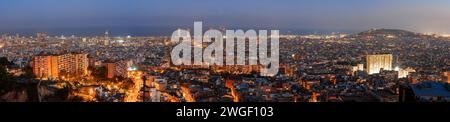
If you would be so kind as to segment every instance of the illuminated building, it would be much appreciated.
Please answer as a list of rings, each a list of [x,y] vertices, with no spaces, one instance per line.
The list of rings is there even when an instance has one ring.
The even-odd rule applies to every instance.
[[[354,72],[358,71],[358,67],[357,66],[353,66],[352,69],[353,74]]]
[[[151,98],[151,102],[161,102],[161,92],[156,90],[156,88],[150,88],[150,91],[151,95],[150,93]]]
[[[398,71],[398,78],[406,78],[409,74],[411,72],[415,72],[415,70],[411,68],[408,68],[404,69],[399,69],[395,71]]]
[[[447,76],[447,83],[450,83],[450,72],[446,72]]]
[[[233,98],[233,102],[239,102],[239,95],[235,87],[234,86],[234,81],[232,80],[226,80],[226,82],[225,86],[231,90],[231,94]]]
[[[132,67],[133,62],[128,60],[120,60],[122,61],[110,62],[104,63],[106,64],[107,72],[107,78],[113,78],[117,76],[124,77],[122,78],[126,78],[130,75],[128,75],[128,71],[132,70],[136,70],[136,69]]]
[[[41,56],[34,56],[33,59],[33,71],[36,77],[41,79],[44,80],[52,79],[56,79],[59,77],[58,60],[58,56],[53,56],[49,55],[47,56],[43,55]]]
[[[282,65],[280,69],[284,69],[284,74],[288,76],[293,76],[294,75],[295,67],[287,65]]]
[[[450,71],[446,71],[448,72],[443,72],[443,76],[446,77],[447,80],[445,81],[448,83],[450,83]]]
[[[66,54],[60,55],[59,54],[58,59],[59,67],[58,65],[60,71],[65,71],[66,73],[75,74],[80,74],[84,75],[88,73],[87,69],[89,64],[89,60],[87,56],[87,54],[80,54],[68,53],[70,54]]]
[[[43,55],[33,56],[33,71],[37,78],[45,80],[50,79],[59,79],[62,73],[63,74],[76,74],[77,76],[86,75],[88,72],[88,61],[87,54],[82,53],[78,54],[74,53],[66,53],[68,54],[54,55]]]
[[[1,48],[5,47],[6,43],[2,41],[0,41],[0,48]]]
[[[358,67],[358,71],[364,71],[364,64],[358,64],[357,67]]]
[[[386,70],[392,70],[392,62],[393,58],[392,54],[379,54],[377,55],[367,55],[366,59],[367,63],[367,70],[368,74],[371,74],[380,73],[380,71],[381,69]]]
[[[309,102],[318,102],[318,99],[317,98],[321,95],[319,93],[315,92],[313,92],[310,99],[309,98]]]
[[[194,96],[192,95],[194,94],[191,94],[190,88],[184,85],[182,85],[181,88],[182,93],[183,95],[182,94],[183,98],[187,101],[185,102],[194,102],[196,101]]]
[[[107,73],[107,78],[111,78],[109,79],[114,78],[115,74],[115,64],[113,63],[106,63]]]
[[[402,70],[404,69],[398,71],[398,78],[406,78],[409,73],[407,70]]]
[[[167,81],[165,79],[159,78],[157,79],[155,79],[154,85],[156,89],[156,90],[161,91],[167,90],[166,89],[167,85]]]
[[[109,35],[109,31],[105,31],[104,38],[104,44],[105,46],[109,45],[110,41]]]

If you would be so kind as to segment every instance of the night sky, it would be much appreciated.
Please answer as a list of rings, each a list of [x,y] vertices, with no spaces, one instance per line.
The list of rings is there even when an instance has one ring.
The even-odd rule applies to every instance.
[[[324,31],[345,31],[355,32],[367,30],[371,28],[388,28],[403,29],[418,32],[450,33],[450,0],[0,0],[0,33],[33,33],[37,31],[47,31],[51,33],[64,34],[97,34],[102,33],[106,30],[112,30],[119,34],[127,34],[152,33],[157,34],[171,32],[173,28],[193,26],[193,20],[203,20],[205,26],[235,28],[261,28],[278,29],[282,32],[289,32],[297,30]]]

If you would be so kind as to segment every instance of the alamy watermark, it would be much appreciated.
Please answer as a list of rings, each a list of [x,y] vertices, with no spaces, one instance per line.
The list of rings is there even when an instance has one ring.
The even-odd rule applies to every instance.
[[[189,30],[178,29],[172,33],[171,42],[180,44],[175,46],[171,52],[171,60],[174,65],[204,65],[202,66],[216,65],[262,65],[260,72],[262,76],[273,76],[278,73],[279,65],[279,30],[271,30],[270,33],[270,45],[269,45],[268,38],[268,30],[259,30],[258,35],[255,30],[250,29],[245,32],[242,30],[226,30],[225,35],[223,35],[221,31],[213,29],[207,30],[203,35],[202,24],[201,20],[194,22],[194,34],[192,39]],[[203,42],[212,43],[204,49]],[[248,51],[248,57],[246,61],[246,54]],[[224,63],[224,56],[225,58],[225,64]],[[269,46],[270,50],[268,50]]]

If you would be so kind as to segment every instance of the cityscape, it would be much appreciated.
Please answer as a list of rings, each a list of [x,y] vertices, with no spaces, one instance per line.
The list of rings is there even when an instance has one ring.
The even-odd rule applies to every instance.
[[[33,22],[17,21],[10,18],[0,22],[0,57],[0,102],[450,102],[450,35],[443,33],[429,33],[406,27],[394,26],[372,26],[378,28],[366,28],[366,23],[354,23],[351,28],[364,27],[363,31],[333,31],[340,30],[333,26],[332,32],[315,32],[301,33],[282,28],[298,25],[283,19],[292,19],[295,12],[279,14],[264,11],[243,13],[252,19],[231,19],[232,23],[209,25],[210,29],[216,29],[222,32],[253,22],[261,28],[273,27],[280,30],[279,41],[279,70],[275,76],[262,76],[260,72],[262,67],[258,65],[174,65],[171,60],[171,51],[177,43],[172,42],[170,33],[160,32],[153,34],[159,29],[150,29],[143,34],[132,31],[125,33],[119,29],[86,29],[76,33],[66,33],[49,29],[36,29],[41,21]],[[197,21],[215,24],[223,21],[209,18],[210,13],[193,11],[175,15],[177,10],[168,10],[159,8],[177,17],[156,16],[163,19],[152,21],[163,27],[180,28],[192,31],[191,26],[179,26],[173,23],[190,23]],[[77,19],[66,22],[62,18],[55,19],[54,27],[62,23],[77,26],[97,27],[99,23],[109,26],[122,25],[93,18],[94,24],[83,21],[76,25]],[[146,13],[131,8],[130,11],[115,10],[121,17],[107,19],[115,22],[117,18],[127,21],[123,23],[140,23],[128,13]],[[311,24],[306,23],[305,29],[317,26],[323,29],[326,24],[317,22],[312,18]],[[214,12],[220,13],[218,18],[234,13],[210,8]],[[53,27],[51,19],[42,22],[42,26]],[[316,15],[305,14],[305,18],[309,17],[324,20]],[[0,16],[11,17],[15,16],[0,12]],[[32,23],[33,28],[26,30],[28,25],[22,23]],[[349,16],[333,16],[338,20]],[[77,14],[91,15],[80,10]],[[258,13],[269,13],[270,15],[258,16]],[[393,23],[400,25],[407,23],[402,21]],[[232,8],[248,8],[236,5]],[[204,42],[199,46],[204,46],[211,43]],[[53,14],[42,17],[53,18]],[[10,12],[16,14],[24,11]],[[267,20],[253,21],[262,18]],[[41,17],[35,17],[37,21]],[[275,17],[285,17],[280,19]]]
[[[168,36],[132,37],[112,37],[107,30],[104,35],[92,37],[62,36],[51,37],[46,32],[38,32],[35,36],[25,37],[18,35],[2,35],[1,41],[2,73],[2,101],[11,102],[58,102],[62,101],[83,102],[349,102],[405,102],[409,101],[432,102],[448,102],[449,98],[450,38],[442,35],[431,35],[391,29],[371,29],[367,31],[354,34],[312,35],[280,35],[280,69],[277,75],[272,77],[260,76],[258,65],[210,66],[173,65],[170,60],[170,51],[173,44]]]

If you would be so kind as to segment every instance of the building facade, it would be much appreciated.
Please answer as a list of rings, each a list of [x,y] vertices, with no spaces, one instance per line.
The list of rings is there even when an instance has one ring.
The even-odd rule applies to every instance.
[[[392,64],[393,58],[392,54],[379,54],[375,55],[367,55],[366,59],[367,65],[367,73],[369,74],[373,74],[380,73],[381,69],[386,70],[392,70]]]
[[[107,78],[113,78],[119,76],[125,78],[129,77],[128,75],[128,71],[129,71],[133,64],[133,61],[129,60],[119,60],[121,61],[109,62],[105,63],[107,70]]]
[[[83,53],[66,53],[68,54],[52,55],[41,55],[33,56],[33,71],[37,78],[40,79],[46,80],[53,79],[58,79],[62,78],[65,74],[69,74],[73,76],[80,76],[87,75],[88,71],[88,59],[87,54]]]

